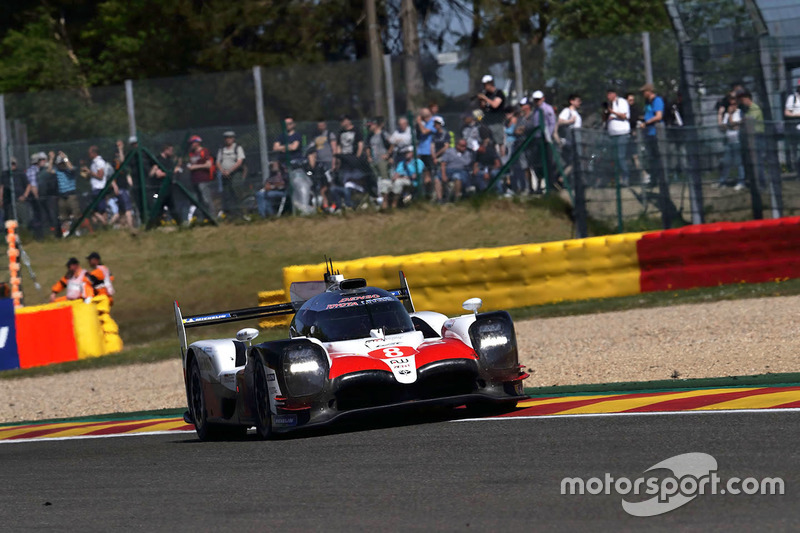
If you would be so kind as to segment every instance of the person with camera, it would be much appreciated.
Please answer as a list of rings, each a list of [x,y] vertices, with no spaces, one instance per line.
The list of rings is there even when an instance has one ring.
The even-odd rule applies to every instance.
[[[615,156],[615,162],[617,166],[620,185],[627,187],[630,183],[629,170],[627,161],[628,151],[628,145],[631,131],[629,119],[630,117],[630,110],[628,102],[623,98],[618,98],[616,88],[610,87],[607,91],[607,100],[604,104],[604,114],[606,121],[607,130],[612,143],[612,149]]]
[[[64,237],[68,236],[71,225],[81,214],[77,193],[77,188],[75,172],[75,168],[67,156],[63,151],[56,152],[50,151],[48,159],[48,171],[55,175],[57,184],[58,202],[57,200],[61,234]]]
[[[663,123],[665,115],[665,105],[663,99],[656,94],[653,84],[648,83],[639,88],[646,102],[643,120],[639,123],[639,127],[644,131],[644,144],[647,163],[647,168],[649,176],[655,179],[655,184],[661,184],[664,178],[663,171],[663,166],[661,158],[657,133],[657,128]],[[645,182],[650,183],[649,179]]]
[[[505,132],[504,123],[506,98],[504,92],[496,87],[494,77],[488,74],[482,77],[481,81],[485,91],[476,95],[484,115],[483,122],[490,129],[493,142],[502,155],[505,142]]]

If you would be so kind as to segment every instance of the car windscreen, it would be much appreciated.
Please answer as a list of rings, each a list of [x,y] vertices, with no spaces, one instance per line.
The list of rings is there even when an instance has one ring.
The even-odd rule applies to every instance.
[[[386,335],[408,332],[415,329],[408,313],[400,302],[394,299],[382,299],[384,301],[373,301],[360,302],[354,306],[317,311],[313,321],[314,328],[311,335],[324,342],[331,342],[363,338],[369,338],[370,330],[383,328]]]

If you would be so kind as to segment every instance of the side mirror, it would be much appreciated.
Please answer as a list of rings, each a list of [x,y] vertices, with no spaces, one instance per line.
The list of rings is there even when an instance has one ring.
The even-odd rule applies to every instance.
[[[259,335],[259,331],[254,328],[244,328],[239,330],[236,335],[236,339],[243,342],[250,341],[255,338]]]
[[[468,310],[466,311],[471,311],[476,314],[483,304],[482,299],[478,298],[471,298],[465,301],[464,301],[462,305],[463,309]]]

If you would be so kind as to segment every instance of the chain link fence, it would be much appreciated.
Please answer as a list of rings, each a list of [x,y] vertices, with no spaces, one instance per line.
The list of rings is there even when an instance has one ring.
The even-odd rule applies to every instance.
[[[644,104],[638,90],[645,80],[646,62],[641,34],[582,40],[514,44],[441,54],[421,60],[422,93],[412,98],[407,91],[405,58],[384,57],[382,100],[376,100],[369,61],[307,65],[244,71],[134,81],[124,86],[4,95],[5,141],[1,157],[5,171],[3,208],[39,233],[64,234],[63,218],[76,219],[61,206],[65,197],[54,172],[40,174],[39,197],[16,202],[28,186],[25,174],[35,153],[63,152],[75,167],[79,210],[89,216],[96,193],[79,170],[90,165],[89,147],[94,146],[114,166],[117,184],[131,176],[129,194],[135,223],[178,224],[206,218],[215,221],[292,213],[305,214],[342,208],[379,208],[391,188],[380,180],[390,180],[409,146],[414,157],[425,160],[421,172],[414,165],[404,195],[446,201],[486,188],[486,176],[498,185],[489,189],[509,196],[563,188],[576,211],[597,222],[594,232],[670,226],[687,223],[789,215],[798,211],[796,172],[798,135],[775,116],[787,95],[781,55],[792,47],[788,37],[757,42],[735,17],[706,32],[692,26],[692,45],[683,44],[673,31],[649,34],[650,63],[656,92],[691,120],[691,126],[670,125],[658,131],[658,161],[652,157],[652,143],[639,130],[620,147],[620,139],[611,138],[603,126],[603,104],[607,87],[616,87],[621,97],[632,91],[640,114]],[[495,139],[496,157],[482,153],[478,170],[473,160],[461,191],[451,181],[436,189],[442,164],[427,161],[426,141],[414,124],[420,108],[434,103],[448,133],[439,135],[438,146],[452,147],[466,136],[473,152],[488,134],[474,114],[483,75],[491,74],[512,112],[505,117],[503,138]],[[572,93],[582,96],[583,128],[563,137],[567,147],[535,141],[524,149],[514,126],[521,97],[541,89],[558,114]],[[764,133],[754,133],[736,149],[717,123],[716,104],[735,80],[752,89],[767,118]],[[219,153],[228,131],[235,132],[234,149],[245,152],[244,164],[229,176],[209,172],[210,186],[192,183],[189,138],[199,136],[220,171]],[[371,144],[370,118],[383,118],[387,135],[383,149],[392,153],[382,158],[380,142]],[[334,164],[332,140],[343,148],[346,163]],[[143,149],[142,157],[115,171],[133,149]],[[350,117],[355,134],[341,137],[343,115]],[[353,135],[363,139],[363,154],[350,154]],[[125,206],[106,201],[106,221]],[[681,61],[688,54],[696,59],[690,77]],[[281,148],[291,138],[300,142],[291,155]],[[176,182],[165,188],[156,167]],[[400,121],[410,121],[410,129],[394,134]],[[171,157],[156,163],[168,145],[172,147]],[[288,132],[284,117],[294,118],[294,130]],[[739,42],[759,43],[760,53]],[[680,2],[683,16],[692,12]],[[205,212],[192,207],[202,202]],[[684,78],[693,80],[687,91]]]

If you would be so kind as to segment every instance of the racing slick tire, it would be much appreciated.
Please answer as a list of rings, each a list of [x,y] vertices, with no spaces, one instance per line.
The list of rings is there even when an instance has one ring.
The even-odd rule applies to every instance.
[[[254,373],[254,401],[256,420],[256,432],[259,437],[264,440],[272,438],[272,418],[265,366],[261,358],[256,358]]]
[[[189,409],[199,440],[204,441],[235,440],[243,438],[246,434],[248,427],[218,424],[208,422],[202,383],[199,366],[196,359],[193,358],[190,367],[189,394],[190,402]]]

